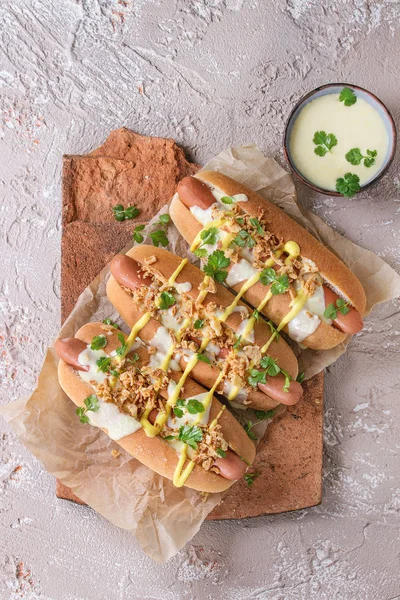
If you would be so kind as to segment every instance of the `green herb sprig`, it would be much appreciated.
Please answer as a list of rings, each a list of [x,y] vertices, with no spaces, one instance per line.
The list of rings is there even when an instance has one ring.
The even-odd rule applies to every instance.
[[[182,399],[178,399],[175,406],[173,410],[175,416],[179,418],[183,417],[184,409],[192,415],[201,413],[205,410],[204,406],[201,402],[194,398],[186,400]]]
[[[101,334],[101,335],[94,336],[91,343],[90,348],[91,349],[96,351],[97,350],[103,349],[107,344],[107,340],[105,335]]]
[[[116,354],[119,356],[124,356],[127,350],[127,343],[126,343],[124,335],[122,333],[118,333],[117,336],[121,344],[121,346],[116,349]]]
[[[360,189],[360,178],[355,174],[349,172],[344,175],[344,177],[336,179],[336,190],[341,194],[346,197],[353,197]]]
[[[338,298],[335,303],[332,303],[327,306],[324,312],[324,317],[328,319],[337,319],[337,313],[339,312],[344,315],[348,314],[350,310],[349,306],[350,302],[346,302],[343,298]]]
[[[156,247],[160,246],[164,247],[168,246],[169,241],[166,233],[165,228],[171,223],[171,219],[169,214],[165,213],[165,214],[160,215],[159,220],[154,226],[159,228],[155,230],[155,231],[149,234],[149,236]]]
[[[321,157],[325,156],[327,152],[331,152],[332,148],[337,145],[338,142],[336,136],[332,133],[328,133],[328,134],[324,131],[316,131],[313,137],[313,143],[317,146],[314,150],[315,154]]]
[[[126,220],[130,220],[136,218],[140,214],[140,210],[134,206],[128,206],[125,210],[122,204],[117,204],[112,209],[115,220],[119,222],[122,222]]]
[[[285,378],[285,380],[283,388],[285,392],[288,392],[290,384],[291,378],[287,371],[280,368],[276,361],[270,356],[264,356],[260,361],[260,365],[262,370],[254,368],[250,369],[250,374],[248,377],[248,383],[253,387],[257,387],[258,383],[266,384],[268,377],[274,377],[281,373]]]
[[[113,327],[118,329],[119,328],[117,323],[113,322],[110,318],[106,318],[104,319],[103,319],[102,323]]]
[[[160,300],[159,309],[164,310],[166,310],[172,306],[176,305],[176,300],[173,295],[166,291],[163,291],[160,295]]]
[[[206,274],[211,277],[217,282],[222,283],[226,278],[228,274],[226,269],[230,264],[230,259],[226,256],[222,250],[216,250],[208,257],[208,261],[206,265],[204,265],[203,269]]]
[[[289,284],[289,279],[287,274],[279,275],[277,273],[273,268],[266,268],[261,272],[260,276],[260,280],[263,285],[267,285],[271,284],[271,293],[274,295],[278,295],[284,293],[288,290]]]
[[[244,475],[244,479],[246,483],[248,488],[252,487],[253,484],[256,478],[257,478],[262,474],[260,473],[255,472],[253,473],[245,473]]]
[[[84,399],[84,407],[77,408],[75,412],[79,416],[81,423],[89,423],[89,418],[87,415],[87,411],[97,412],[100,407],[97,397],[93,394]]]
[[[366,149],[366,155],[362,155],[360,148],[353,148],[346,153],[345,157],[347,161],[353,165],[359,165],[363,160],[363,165],[368,168],[375,164],[375,158],[377,155],[377,150],[372,150]]]
[[[134,229],[132,235],[133,240],[139,244],[143,242],[144,238],[144,236],[139,232],[141,232],[145,229],[145,225],[143,224],[139,225],[137,225]]]
[[[252,428],[260,423],[265,420],[273,417],[275,411],[273,409],[268,411],[264,411],[256,410],[255,414],[258,420],[254,423],[250,420],[248,420],[244,428],[249,438],[253,440],[258,440],[257,436],[253,433]]]
[[[347,107],[354,105],[357,101],[357,97],[351,89],[347,87],[346,87],[341,90],[339,97],[339,101],[345,103],[343,104]]]

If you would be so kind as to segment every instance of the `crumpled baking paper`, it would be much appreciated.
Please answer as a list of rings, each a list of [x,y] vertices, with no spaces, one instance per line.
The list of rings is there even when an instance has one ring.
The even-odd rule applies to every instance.
[[[29,398],[25,398],[1,408],[0,413],[11,425],[24,444],[43,464],[49,473],[58,478],[86,503],[114,524],[132,533],[147,555],[157,562],[164,562],[178,552],[196,533],[207,515],[221,500],[222,494],[205,495],[187,488],[176,489],[171,482],[154,473],[129,455],[100,430],[80,423],[75,413],[75,406],[60,389],[57,376],[58,359],[52,347],[47,352],[36,389]],[[232,147],[211,160],[204,168],[220,171],[242,183],[280,206],[297,221],[336,252],[360,279],[366,291],[369,311],[376,304],[400,295],[400,278],[382,259],[352,243],[336,233],[313,214],[298,210],[292,177],[272,159],[264,157],[255,145]],[[88,322],[110,317],[119,320],[105,294],[105,286],[110,272],[107,266],[84,291],[60,332],[60,337],[73,336],[79,327]],[[298,352],[301,370],[305,370],[307,377],[311,377],[336,360],[345,350],[346,343],[332,350],[321,352],[306,350]],[[184,257],[189,255],[187,245],[179,235],[175,227],[171,224],[168,235],[170,240],[169,250]],[[236,411],[241,421],[252,416],[252,411]],[[260,436],[264,433],[267,423],[261,423],[256,432]],[[146,232],[152,231],[158,215],[146,227]],[[115,457],[114,450],[121,453]]]

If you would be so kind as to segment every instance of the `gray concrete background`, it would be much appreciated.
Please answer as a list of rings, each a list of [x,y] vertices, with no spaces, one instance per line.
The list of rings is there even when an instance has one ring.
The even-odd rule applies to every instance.
[[[286,116],[299,96],[321,83],[343,80],[369,88],[386,102],[399,124],[400,10],[399,1],[335,0],[174,0],[2,0],[0,8],[1,163],[0,253],[3,271],[0,281],[0,362],[2,403],[32,391],[46,346],[57,333],[59,320],[60,207],[61,154],[85,152],[101,143],[110,130],[124,125],[144,134],[172,137],[185,148],[192,159],[202,162],[231,144],[252,141],[283,164],[281,139]],[[155,599],[334,599],[388,600],[400,597],[399,564],[400,458],[399,431],[400,413],[398,383],[400,319],[398,301],[376,309],[345,355],[328,371],[326,381],[326,412],[323,504],[315,509],[241,522],[206,523],[192,542],[165,566],[157,566],[143,555],[133,539],[88,509],[55,500],[53,480],[23,447],[4,423],[0,423],[0,599],[88,600]],[[378,186],[352,200],[319,196],[299,188],[300,199],[344,235],[380,255],[399,271],[400,158]]]

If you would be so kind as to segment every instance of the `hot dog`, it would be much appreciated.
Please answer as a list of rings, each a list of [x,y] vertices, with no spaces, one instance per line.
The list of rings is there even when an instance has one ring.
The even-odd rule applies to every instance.
[[[293,405],[302,397],[302,386],[295,380],[298,373],[297,361],[293,353],[282,338],[277,339],[271,331],[270,325],[261,318],[254,316],[252,311],[221,285],[216,284],[196,267],[163,249],[142,245],[134,248],[125,255],[117,255],[110,264],[111,276],[107,285],[107,296],[127,324],[131,327],[141,319],[147,318],[137,335],[146,343],[158,350],[152,360],[161,364],[167,362],[170,367],[182,370],[184,375],[189,368],[191,377],[209,389],[215,384],[217,392],[226,396],[229,400],[266,411],[276,408],[280,404]]]
[[[243,298],[256,308],[263,302],[261,311],[278,327],[303,346],[319,350],[332,348],[362,329],[366,302],[364,290],[356,277],[336,256],[275,205],[233,180],[217,172],[203,171],[192,177],[186,177],[179,183],[170,207],[170,214],[179,231],[201,258],[207,266],[217,250],[220,263],[222,253],[228,261],[224,283],[238,293],[251,281],[251,286],[243,293]],[[212,245],[205,244],[206,232],[213,228],[218,230],[218,242]]]
[[[234,417],[208,392],[189,377],[177,396],[175,404],[167,404],[179,376],[175,373],[168,374],[151,366],[151,358],[145,346],[132,343],[127,336],[113,327],[99,323],[90,323],[79,329],[74,338],[57,339],[55,349],[60,358],[58,372],[60,384],[64,391],[78,407],[77,411],[83,421],[99,427],[133,456],[157,473],[174,481],[175,485],[183,485],[205,492],[220,492],[230,487],[234,481],[242,477],[255,455],[255,446]]]

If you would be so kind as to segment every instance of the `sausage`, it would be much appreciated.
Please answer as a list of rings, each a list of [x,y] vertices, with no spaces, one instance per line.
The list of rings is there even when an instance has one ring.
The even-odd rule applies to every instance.
[[[180,199],[186,207],[191,208],[189,207],[197,206],[204,210],[209,208],[216,201],[209,187],[203,182],[196,178],[191,176],[188,176],[181,180],[177,187],[177,192]]]
[[[152,282],[151,278],[141,276],[140,271],[141,265],[133,259],[125,255],[116,255],[110,263],[110,270],[112,274],[119,283],[125,287],[133,291],[144,285],[150,286]]]
[[[276,375],[278,376],[269,377],[266,384],[259,383],[258,388],[273,399],[285,405],[294,405],[299,401],[303,394],[303,389],[300,383],[296,381],[291,381],[287,393],[284,389],[285,377],[281,374]]]
[[[227,450],[226,457],[222,458],[217,458],[213,464],[219,469],[221,476],[229,480],[237,480],[242,478],[246,471],[247,467],[246,463],[241,459],[231,450]]]
[[[60,338],[56,340],[54,348],[59,358],[71,366],[78,370],[83,371],[88,371],[90,366],[86,365],[82,365],[78,362],[78,358],[81,352],[87,349],[87,344],[77,338],[73,337],[74,338]]]
[[[333,321],[333,325],[342,332],[351,335],[357,333],[363,328],[363,323],[361,315],[355,308],[348,306],[349,312],[344,316],[338,309],[337,316]],[[333,303],[336,307],[336,302],[339,296],[324,284],[325,307]]]

